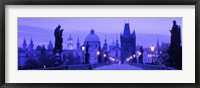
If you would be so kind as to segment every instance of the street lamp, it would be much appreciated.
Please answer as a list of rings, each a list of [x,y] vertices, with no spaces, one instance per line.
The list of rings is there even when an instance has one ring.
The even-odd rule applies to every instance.
[[[84,45],[83,47],[82,45],[82,51],[86,50],[85,49]]]
[[[154,46],[153,45],[149,48],[151,48],[152,54],[152,64],[153,62],[153,56]]]
[[[133,57],[135,58],[136,57],[134,53]]]
[[[139,56],[141,55],[141,52],[138,52]]]
[[[104,57],[106,57],[106,54],[104,54]]]
[[[83,44],[82,48],[83,60],[83,64],[85,61],[84,62],[85,57],[84,59],[84,54],[85,46]]]
[[[100,55],[100,52],[98,50],[97,55]]]

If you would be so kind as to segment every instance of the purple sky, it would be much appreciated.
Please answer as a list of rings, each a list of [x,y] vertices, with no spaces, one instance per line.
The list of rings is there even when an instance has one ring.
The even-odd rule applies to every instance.
[[[117,18],[116,17],[110,18],[112,17],[104,18],[99,17],[93,18],[88,18],[84,17],[80,18],[76,17],[77,18],[73,18],[69,17],[71,18],[18,18],[18,46],[21,46],[24,38],[26,38],[28,44],[31,38],[34,40],[35,46],[39,44],[39,45],[43,44],[47,45],[50,40],[54,43],[54,37],[53,32],[59,23],[64,30],[63,39],[64,37],[64,48],[66,48],[66,45],[69,34],[72,34],[73,39],[75,44],[76,42],[78,35],[80,39],[80,43],[83,44],[84,41],[87,34],[89,34],[92,27],[95,31],[95,32],[99,37],[101,41],[101,45],[103,45],[106,33],[107,37],[108,44],[114,41],[118,38],[119,40],[120,33],[123,32],[125,22],[129,22],[130,24],[130,29],[132,34],[134,28],[136,32],[136,40],[137,38],[136,44],[138,45],[142,45],[146,47],[147,47],[153,44],[155,45],[156,44],[156,40],[159,39],[160,43],[163,42],[169,42],[170,40],[170,34],[169,30],[171,30],[173,24],[172,21],[176,19],[178,26],[179,24],[182,28],[182,18],[180,17],[173,17],[169,18],[169,17],[164,18],[156,17],[158,18],[153,17],[149,18],[145,17],[139,18],[140,17],[134,18],[121,18],[123,17]]]

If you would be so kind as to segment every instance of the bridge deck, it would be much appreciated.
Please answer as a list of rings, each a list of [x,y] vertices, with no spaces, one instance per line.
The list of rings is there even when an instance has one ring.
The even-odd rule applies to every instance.
[[[140,68],[126,64],[111,64],[113,65],[109,65],[100,67],[94,68],[94,70],[142,70],[142,68]]]

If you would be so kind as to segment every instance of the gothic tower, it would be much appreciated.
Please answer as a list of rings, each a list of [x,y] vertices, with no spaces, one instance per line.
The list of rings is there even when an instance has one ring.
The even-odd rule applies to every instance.
[[[108,46],[106,38],[105,37],[105,42],[102,49],[103,52],[107,52],[108,50]]]
[[[124,28],[123,35],[121,32],[120,38],[121,42],[120,40],[121,44],[121,59],[122,65],[126,59],[131,56],[135,55],[136,47],[136,38],[135,31],[133,31],[132,35],[130,32],[130,27],[129,23],[125,23]]]
[[[29,49],[32,50],[34,49],[34,44],[32,38],[31,39],[29,45]]]
[[[156,50],[158,53],[160,50],[159,40],[157,38]]]
[[[80,47],[80,44],[79,39],[78,37],[76,45],[77,49],[81,48]]]
[[[116,48],[115,53],[116,51],[115,56],[118,60],[120,57],[120,49],[118,41],[118,39],[116,39]]]
[[[73,40],[71,36],[71,33],[68,39],[67,48],[69,50],[73,50]]]
[[[23,45],[23,49],[26,50],[27,49],[27,45],[26,40],[24,37]]]
[[[102,52],[100,53],[102,53],[102,57],[104,57],[104,53],[105,55],[108,51],[108,46],[106,36],[105,34],[105,42],[102,48]],[[103,62],[108,61],[104,59],[106,58],[102,59]]]

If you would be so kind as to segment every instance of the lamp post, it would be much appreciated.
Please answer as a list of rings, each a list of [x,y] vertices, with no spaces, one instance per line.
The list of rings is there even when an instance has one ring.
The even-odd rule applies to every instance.
[[[98,50],[97,55],[100,55],[100,52]]]
[[[104,54],[104,59],[106,56],[106,54]]]
[[[98,63],[102,63],[101,55],[100,51],[101,50],[97,51],[98,61]]]
[[[108,53],[106,51],[103,55],[104,59],[105,62],[108,63]]]
[[[153,56],[154,46],[153,45],[149,48],[151,48],[152,54],[152,65],[154,63],[153,60]]]
[[[85,62],[84,59],[85,61],[84,54],[85,46],[83,44],[82,48],[83,60],[83,64]]]

